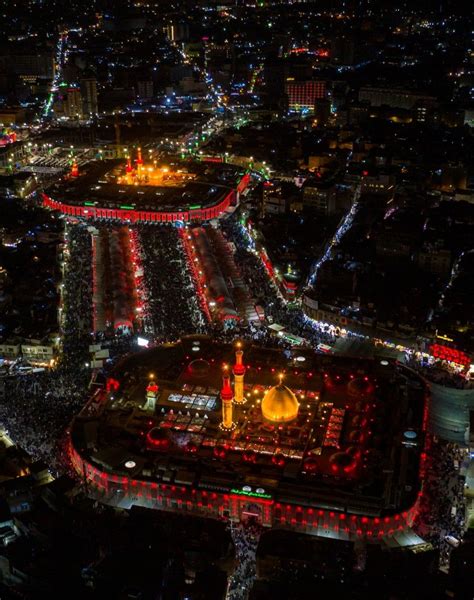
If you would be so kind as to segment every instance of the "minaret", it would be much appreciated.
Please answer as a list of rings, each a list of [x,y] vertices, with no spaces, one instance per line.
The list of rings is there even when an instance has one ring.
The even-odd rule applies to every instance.
[[[132,184],[133,180],[133,171],[132,162],[130,157],[128,157],[127,161],[126,172],[126,176],[127,182],[129,185]]]
[[[223,385],[220,393],[222,404],[222,421],[219,427],[223,430],[228,431],[235,429],[235,424],[232,419],[233,415],[233,405],[232,407],[233,394],[230,382],[230,378],[228,372],[228,366],[223,366]]]
[[[233,368],[234,380],[234,403],[239,404],[244,404],[246,400],[244,393],[244,377],[246,369],[242,361],[243,357],[243,353],[240,342],[237,343],[236,358],[236,362]]]
[[[137,150],[137,159],[136,161],[137,165],[137,169],[138,175],[140,177],[142,173],[143,165],[142,152],[140,146]]]
[[[156,400],[159,388],[153,379],[149,383],[146,389],[146,401],[143,409],[149,412],[155,413]]]

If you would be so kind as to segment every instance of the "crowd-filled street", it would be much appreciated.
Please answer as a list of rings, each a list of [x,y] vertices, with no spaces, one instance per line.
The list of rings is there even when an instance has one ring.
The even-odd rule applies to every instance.
[[[430,440],[429,456],[421,506],[415,527],[416,531],[427,541],[431,542],[434,547],[439,549],[440,555],[440,566],[447,566],[449,562],[449,556],[454,544],[458,543],[462,539],[465,528],[466,500],[464,493],[465,478],[460,473],[463,461],[467,458],[467,451],[454,444],[445,443],[437,440]]]
[[[246,600],[252,587],[253,582],[256,576],[256,552],[260,536],[262,532],[261,526],[254,522],[249,521],[236,524],[231,522],[230,529],[235,548],[236,560],[236,566],[234,571],[229,580],[227,596],[227,600]]]
[[[152,334],[156,340],[176,340],[182,335],[197,332],[206,332],[207,324],[197,299],[194,282],[186,261],[182,243],[176,228],[169,226],[155,228],[144,225],[139,231],[140,246],[142,255],[141,260],[144,272],[144,280],[147,296],[145,303],[145,319],[152,324]]]

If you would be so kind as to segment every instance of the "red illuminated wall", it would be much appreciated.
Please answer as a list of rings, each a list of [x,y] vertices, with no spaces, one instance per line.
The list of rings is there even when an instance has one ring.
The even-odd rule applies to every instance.
[[[250,180],[250,174],[246,173],[242,178],[237,187],[237,188],[236,192],[241,193],[248,187]]]
[[[235,204],[236,200],[236,192],[242,192],[249,184],[250,177],[247,173],[242,178],[238,185],[236,190],[230,190],[221,202],[213,206],[206,208],[172,212],[164,211],[143,211],[131,209],[122,209],[116,208],[112,209],[93,206],[78,206],[64,203],[53,199],[45,194],[42,195],[43,202],[43,206],[70,216],[93,219],[97,218],[114,219],[127,223],[144,222],[150,222],[171,223],[179,221],[184,222],[201,222],[217,218],[225,212],[228,207]]]
[[[305,81],[301,82],[286,83],[286,92],[288,96],[290,108],[296,106],[303,106],[314,107],[315,100],[324,98],[326,94],[326,83],[323,81]]]
[[[406,511],[386,517],[372,517],[327,510],[294,504],[282,503],[269,499],[242,496],[235,493],[225,493],[168,484],[139,480],[120,475],[107,473],[90,464],[87,460],[83,460],[79,453],[70,444],[70,456],[72,464],[80,477],[102,495],[105,503],[108,496],[113,497],[120,488],[125,494],[150,501],[154,507],[162,510],[183,511],[214,518],[228,518],[237,522],[249,505],[259,505],[264,526],[281,525],[303,531],[311,532],[318,528],[335,532],[343,532],[351,538],[375,539],[392,535],[398,530],[402,531],[412,525],[418,511],[421,492],[413,506]]]

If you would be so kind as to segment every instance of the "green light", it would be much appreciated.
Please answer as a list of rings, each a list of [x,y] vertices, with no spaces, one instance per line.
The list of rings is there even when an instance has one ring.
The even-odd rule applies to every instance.
[[[95,206],[95,203],[91,202],[84,202],[84,206]]]
[[[190,210],[197,209],[201,209],[201,205],[190,205],[189,208]]]
[[[132,210],[136,207],[128,205],[127,205],[121,205],[119,208],[121,209]]]
[[[271,499],[272,497],[270,494],[253,492],[254,491],[247,491],[236,489],[231,489],[231,493],[244,496],[258,498],[267,499]]]

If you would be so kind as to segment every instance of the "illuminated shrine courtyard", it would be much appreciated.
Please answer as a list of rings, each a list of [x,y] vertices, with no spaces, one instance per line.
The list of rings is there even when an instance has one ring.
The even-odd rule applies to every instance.
[[[128,508],[133,504],[239,522],[252,517],[266,527],[278,526],[343,539],[383,539],[408,534],[418,510],[424,474],[424,439],[427,414],[427,392],[421,378],[394,362],[318,355],[309,350],[280,351],[246,344],[242,347],[223,344],[204,336],[195,336],[150,349],[123,359],[105,385],[95,393],[71,427],[71,460],[91,495],[108,504]]]

